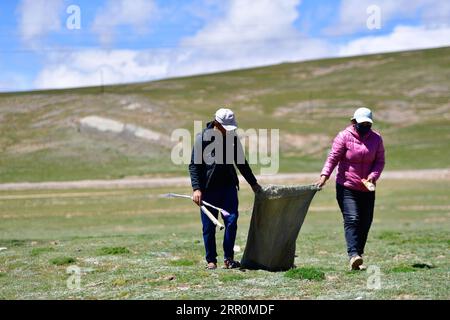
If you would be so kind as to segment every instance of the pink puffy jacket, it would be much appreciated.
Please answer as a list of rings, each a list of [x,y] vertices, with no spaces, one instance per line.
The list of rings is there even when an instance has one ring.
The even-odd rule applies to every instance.
[[[329,177],[338,164],[338,169],[336,179],[337,183],[354,190],[368,192],[368,191],[360,180],[372,178],[374,183],[380,176],[385,164],[384,149],[383,141],[379,133],[371,130],[362,138],[361,138],[352,124],[339,133],[334,140],[331,151],[326,161],[321,174]]]

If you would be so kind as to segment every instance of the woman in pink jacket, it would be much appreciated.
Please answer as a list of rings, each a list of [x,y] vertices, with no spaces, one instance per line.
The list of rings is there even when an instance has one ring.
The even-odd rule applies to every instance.
[[[338,166],[336,180],[337,201],[343,215],[345,235],[351,270],[357,270],[362,269],[364,249],[373,218],[375,195],[374,186],[384,168],[385,162],[383,141],[380,134],[370,129],[373,123],[371,110],[364,108],[359,108],[351,119],[352,124],[338,134],[334,140],[331,151],[325,163],[319,181],[315,184],[320,187],[324,186],[336,166]]]

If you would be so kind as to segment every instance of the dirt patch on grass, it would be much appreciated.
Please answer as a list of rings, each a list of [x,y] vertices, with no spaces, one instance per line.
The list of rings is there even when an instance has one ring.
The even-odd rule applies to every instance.
[[[363,69],[370,68],[387,63],[393,61],[393,59],[374,60],[369,61],[367,60],[356,60],[344,63],[334,65],[327,67],[318,68],[312,71],[312,76],[322,76],[330,74],[336,72],[345,71],[350,69],[359,68],[365,68]]]
[[[73,96],[68,95],[60,96],[62,95],[46,94],[30,94],[25,96],[8,97],[0,99],[0,112],[5,113],[26,113],[36,111],[43,108],[54,105],[59,105],[69,103],[74,99]]]
[[[11,154],[24,154],[31,153],[43,150],[51,149],[55,149],[60,146],[64,144],[63,142],[53,142],[39,143],[31,141],[27,141],[7,148],[6,151],[7,152]]]
[[[61,122],[57,120],[60,120],[57,118],[61,118],[61,114],[62,114],[67,110],[64,108],[58,108],[48,112],[42,116],[39,117],[33,120],[33,122],[31,126],[31,128],[38,128],[54,126]]]
[[[428,97],[447,97],[449,96],[450,88],[447,84],[443,83],[439,84],[429,84],[415,88],[416,89],[406,91],[405,94],[406,95],[410,97],[414,97],[422,95]]]
[[[288,152],[294,150],[301,153],[303,155],[308,155],[315,154],[322,151],[325,148],[331,144],[331,138],[326,135],[320,134],[301,135],[293,134],[285,134],[281,137],[284,142],[281,147],[283,152]]]
[[[420,104],[414,101],[413,103],[401,100],[388,100],[378,103],[377,106],[382,110],[377,110],[374,115],[376,120],[380,120],[385,122],[402,126],[405,126],[418,123],[428,119],[434,119],[437,117],[442,117],[450,119],[450,103],[438,106],[426,104]]]
[[[34,194],[12,195],[0,195],[0,200],[12,200],[33,199],[41,199],[64,198],[82,198],[86,197],[88,198],[106,196],[129,196],[130,194],[129,192],[113,191],[106,191],[102,192],[83,192],[75,193],[77,192],[61,193],[56,193]],[[146,195],[145,198],[150,198],[157,197],[156,195]]]
[[[277,117],[286,117],[294,114],[303,116],[301,117],[315,119],[319,117],[331,118],[340,117],[347,114],[349,119],[356,108],[365,104],[363,102],[356,100],[351,100],[335,101],[315,99],[310,99],[312,100],[300,101],[284,106],[279,107],[274,111],[273,115]]]
[[[179,187],[185,187],[191,184],[188,176],[182,177],[171,177],[161,178],[159,177],[151,178],[119,179],[115,180],[85,180],[77,181],[45,182],[30,183],[26,182],[20,183],[8,183],[0,184],[0,190],[4,191],[9,190],[54,190],[77,189],[88,189],[137,188]],[[450,169],[445,168],[443,169],[403,170],[395,171],[384,171],[382,175],[383,179],[396,180],[403,180],[446,181],[450,180]],[[266,183],[277,183],[299,181],[307,181],[317,178],[317,173],[314,172],[310,173],[293,173],[279,174],[271,176],[257,176]],[[244,179],[240,176],[240,182],[245,183]]]
[[[421,117],[417,112],[417,110],[413,109],[410,103],[400,100],[389,100],[387,101],[383,101],[378,104],[379,108],[380,107],[384,109],[379,110],[374,114],[375,118],[380,120],[384,122],[395,124],[403,124],[407,125],[421,121]]]

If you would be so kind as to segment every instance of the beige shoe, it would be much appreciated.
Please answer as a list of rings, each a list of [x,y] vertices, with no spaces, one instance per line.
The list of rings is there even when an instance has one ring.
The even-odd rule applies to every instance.
[[[363,260],[361,256],[357,255],[355,256],[353,256],[350,260],[350,269],[353,270],[360,270],[360,266],[363,264]]]
[[[213,262],[211,262],[207,264],[206,269],[209,270],[213,270],[217,269],[217,264]]]

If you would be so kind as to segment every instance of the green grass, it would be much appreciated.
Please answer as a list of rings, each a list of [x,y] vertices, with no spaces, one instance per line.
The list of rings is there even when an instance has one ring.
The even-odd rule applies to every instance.
[[[390,272],[396,273],[413,272],[418,271],[413,266],[409,265],[398,265],[400,266],[396,266],[391,269],[390,268]]]
[[[448,102],[450,98],[450,47],[445,48],[283,64],[266,67],[144,83],[106,87],[104,94],[99,87],[75,89],[0,94],[0,182],[37,181],[56,181],[90,179],[110,179],[131,176],[178,176],[186,174],[186,165],[175,165],[170,161],[171,147],[103,134],[88,134],[78,131],[78,121],[85,116],[96,115],[138,125],[161,133],[169,137],[174,129],[184,128],[193,133],[193,120],[210,121],[216,109],[224,105],[234,109],[241,128],[272,128],[280,130],[281,139],[280,172],[315,172],[320,170],[335,135],[349,123],[349,118],[359,105],[369,106],[374,112],[376,129],[382,133],[387,151],[386,170],[440,168],[448,168],[450,129]],[[306,144],[290,146],[287,133]],[[126,109],[126,104],[139,103],[142,107],[132,111]],[[315,143],[314,134],[322,137],[321,143]],[[259,172],[259,166],[254,166],[255,172]]]
[[[56,257],[58,258],[54,258],[48,261],[50,262],[50,263],[55,265],[60,266],[72,264],[76,262],[76,259],[71,257]]]
[[[224,274],[220,276],[220,280],[223,282],[241,281],[242,280],[246,279],[246,278],[243,274],[239,273],[235,273],[233,274]],[[239,270],[238,272],[240,272]]]
[[[45,253],[52,252],[54,251],[54,248],[52,247],[45,247],[41,248],[33,248],[30,253],[31,256],[38,256]]]
[[[326,276],[319,281],[287,278],[284,272],[270,272],[259,270],[227,270],[220,267],[213,271],[205,270],[204,251],[198,210],[189,202],[157,197],[168,192],[187,193],[189,188],[77,190],[0,191],[0,246],[9,248],[0,253],[0,299],[262,299],[382,299],[450,299],[448,276],[450,271],[449,242],[450,217],[448,213],[450,182],[383,180],[378,183],[375,217],[366,248],[365,265],[380,268],[381,290],[372,290],[366,286],[371,273],[366,272],[349,272],[341,215],[336,202],[334,189],[331,184],[317,194],[312,203],[296,244],[295,270],[289,272],[301,277],[323,272]],[[248,186],[243,185],[240,193],[240,213],[236,243],[243,249],[234,257],[240,261],[245,246],[250,220],[253,197]],[[64,268],[53,264],[54,259],[81,268],[81,291],[71,291],[65,284],[69,276]],[[110,248],[125,248],[130,252],[122,254],[99,254],[103,248],[116,252]],[[217,231],[219,261],[223,254],[221,246],[224,233]],[[433,264],[434,268],[412,267],[418,263]],[[55,248],[32,256],[34,248],[39,252],[41,248]]]
[[[325,278],[325,273],[322,271],[316,268],[312,267],[304,267],[302,268],[295,268],[285,272],[285,277],[292,279],[314,280],[317,281],[324,280]]]
[[[169,262],[171,266],[192,266],[196,264],[196,262],[192,260],[186,259],[177,259],[179,260],[174,260]]]

